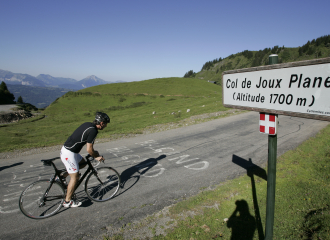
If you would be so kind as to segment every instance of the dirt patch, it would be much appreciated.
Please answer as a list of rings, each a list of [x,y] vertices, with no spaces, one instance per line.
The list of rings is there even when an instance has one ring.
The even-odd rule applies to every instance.
[[[17,111],[4,113],[0,113],[0,124],[4,124],[9,123],[16,122],[20,120],[29,118],[33,117],[33,114],[29,112],[22,110]]]
[[[0,107],[0,113],[5,113],[15,111],[14,109],[18,107],[20,105],[16,104],[1,104]]]

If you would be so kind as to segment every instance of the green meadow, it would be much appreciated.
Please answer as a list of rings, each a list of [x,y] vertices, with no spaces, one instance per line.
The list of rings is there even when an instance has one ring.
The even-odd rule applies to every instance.
[[[74,92],[69,92],[56,100],[36,117],[11,124],[0,125],[0,137],[1,141],[0,152],[36,147],[42,147],[63,144],[67,138],[81,123],[93,121],[95,113],[98,111],[106,112],[111,118],[111,123],[104,130],[99,133],[98,138],[110,138],[117,135],[136,134],[140,134],[147,127],[159,124],[174,122],[200,114],[228,110],[222,106],[222,87],[202,80],[182,78],[161,78],[137,82],[121,83],[101,85]]]

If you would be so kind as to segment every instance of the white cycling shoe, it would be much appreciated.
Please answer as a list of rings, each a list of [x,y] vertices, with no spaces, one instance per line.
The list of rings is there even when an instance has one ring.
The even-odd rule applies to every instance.
[[[68,202],[64,201],[63,203],[63,207],[79,207],[82,203],[78,201],[71,200]]]

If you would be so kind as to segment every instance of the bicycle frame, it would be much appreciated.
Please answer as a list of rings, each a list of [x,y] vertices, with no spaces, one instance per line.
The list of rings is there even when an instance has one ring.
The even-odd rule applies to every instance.
[[[80,185],[87,175],[88,174],[91,172],[95,173],[97,172],[90,162],[91,161],[87,158],[89,157],[86,157],[86,161],[88,165],[88,168],[79,180],[78,183],[77,183],[74,191],[76,191],[76,190]],[[101,182],[99,178],[97,176],[97,179]]]
[[[60,158],[58,157],[56,158],[55,158],[47,160],[42,160],[46,166],[51,166],[53,167],[55,171],[55,175],[54,176],[50,181],[50,185],[47,189],[42,200],[42,202],[45,201],[47,201],[47,195],[50,189],[56,180],[55,180],[57,176],[59,180],[65,190],[67,190],[67,185],[63,182],[61,176],[60,178],[61,170],[58,170],[55,165],[52,161]],[[85,178],[90,172],[97,173],[97,171],[92,165],[89,159],[91,155],[87,155],[85,158],[88,165],[88,168],[82,176],[82,177],[79,178],[78,182],[75,187],[74,192],[75,192],[77,188],[78,188]],[[66,196],[52,196],[52,200],[57,198],[60,199]],[[96,176],[97,178],[100,183],[103,184],[102,182],[96,174]]]

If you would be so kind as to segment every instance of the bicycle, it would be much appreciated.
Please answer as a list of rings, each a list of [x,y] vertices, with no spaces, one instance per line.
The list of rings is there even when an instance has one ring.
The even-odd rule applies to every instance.
[[[26,216],[33,219],[43,219],[52,216],[58,212],[61,208],[66,196],[67,185],[61,175],[64,170],[58,170],[53,162],[55,160],[60,158],[59,156],[55,158],[46,160],[41,160],[44,165],[53,167],[56,173],[48,180],[38,180],[27,187],[22,193],[19,199],[19,207],[22,213]],[[89,199],[93,201],[100,202],[108,201],[115,196],[119,189],[121,181],[119,173],[113,167],[106,167],[94,168],[91,162],[92,157],[88,154],[85,158],[88,164],[88,168],[78,182],[75,188],[75,192],[87,175],[84,189]]]

